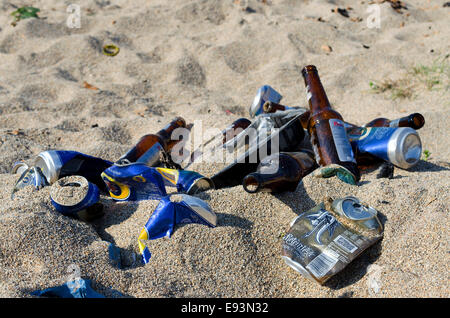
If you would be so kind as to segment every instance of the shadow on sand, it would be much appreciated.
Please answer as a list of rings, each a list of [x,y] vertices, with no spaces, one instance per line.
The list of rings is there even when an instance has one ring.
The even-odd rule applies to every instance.
[[[432,163],[428,161],[420,160],[415,166],[409,169],[408,170],[408,171],[413,172],[435,172],[446,171],[450,170],[450,163],[446,162],[441,162],[441,161],[434,163]]]

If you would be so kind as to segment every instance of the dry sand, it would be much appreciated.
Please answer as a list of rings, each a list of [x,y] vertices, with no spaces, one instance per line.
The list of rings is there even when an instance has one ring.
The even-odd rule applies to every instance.
[[[31,291],[56,286],[67,281],[72,263],[79,267],[81,277],[91,279],[96,290],[109,297],[239,297],[449,297],[449,220],[448,216],[450,167],[448,66],[433,89],[426,88],[435,75],[411,74],[412,68],[419,65],[429,66],[449,54],[449,8],[441,6],[445,1],[405,0],[408,9],[396,13],[387,2],[380,4],[381,28],[367,28],[368,1],[295,1],[291,0],[249,1],[94,1],[81,0],[81,29],[70,29],[66,26],[68,1],[48,1],[14,2],[17,7],[26,4],[41,8],[40,19],[21,20],[13,28],[10,13],[16,9],[9,1],[2,1],[0,10],[0,297],[28,297]],[[39,152],[49,149],[74,150],[113,161],[117,159],[144,134],[155,132],[178,114],[191,123],[201,119],[204,127],[221,129],[239,117],[248,117],[248,109],[258,88],[268,83],[283,95],[283,105],[305,106],[306,98],[300,70],[306,64],[316,65],[331,103],[350,123],[363,124],[376,117],[398,118],[413,112],[421,112],[427,123],[419,132],[423,145],[432,155],[410,170],[395,169],[394,179],[376,179],[374,172],[363,175],[359,187],[346,185],[334,178],[323,180],[307,176],[294,193],[274,194],[247,194],[241,186],[200,194],[218,215],[218,226],[214,228],[193,224],[179,227],[171,238],[150,241],[148,245],[153,255],[148,265],[140,264],[137,237],[158,202],[150,201],[116,203],[104,195],[105,217],[92,223],[77,221],[59,214],[50,203],[50,186],[36,192],[30,187],[18,192],[15,201],[9,200],[17,175],[8,174],[14,162],[23,159],[30,163]],[[327,195],[334,197],[356,196],[379,210],[385,227],[384,238],[323,286],[309,281],[287,266],[280,257],[281,240],[294,216],[318,203]],[[411,97],[392,98],[391,90],[377,94],[370,91],[369,82],[379,83],[388,78],[410,86]],[[120,247],[123,269],[117,269],[109,258],[108,247],[111,242]],[[113,57],[102,55],[101,46],[111,43],[120,47],[120,53]],[[197,171],[209,176],[218,170],[219,164],[195,166]],[[336,7],[351,8],[348,18],[331,11]],[[379,284],[376,291],[370,283],[374,276]],[[99,90],[84,88],[85,81]]]

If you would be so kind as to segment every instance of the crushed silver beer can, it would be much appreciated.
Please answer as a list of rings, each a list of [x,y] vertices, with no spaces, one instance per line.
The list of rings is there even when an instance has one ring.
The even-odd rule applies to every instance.
[[[417,164],[420,159],[422,152],[422,147],[421,140],[417,131],[412,128],[406,127],[358,127],[347,129],[347,135],[352,146],[358,153],[368,153],[393,164],[398,167],[405,169],[412,167]]]
[[[30,185],[36,187],[34,188],[38,190],[43,187],[49,185],[45,177],[45,176],[40,168],[35,166],[29,167],[25,164],[21,165],[14,165],[11,173],[22,172],[19,178],[14,187],[11,195],[11,199],[14,199],[15,193],[25,187]]]
[[[282,246],[282,257],[288,265],[309,279],[322,284],[339,272],[369,247],[383,237],[383,227],[377,216],[378,212],[373,208],[360,202],[358,198],[349,196],[341,199],[334,200],[330,198],[311,209],[301,214],[292,221],[288,233],[284,236]]]
[[[297,151],[304,144],[305,132],[299,119],[304,112],[303,110],[277,112],[269,114],[262,114],[248,127],[242,133],[247,134],[249,130],[253,130],[255,134],[249,133],[249,139],[242,137],[243,144],[235,148],[233,144],[228,147],[236,149],[231,150],[237,158],[233,162],[211,177],[215,189],[220,189],[226,187],[241,185],[244,178],[250,173],[255,172],[260,161],[268,155],[282,151],[287,152]],[[269,127],[275,127],[272,129],[265,129]]]
[[[264,85],[259,88],[257,93],[254,99],[252,104],[249,109],[249,113],[252,118],[263,113],[263,106],[266,101],[270,101],[275,103],[279,103],[282,98],[282,95],[281,95],[270,86],[268,85]]]

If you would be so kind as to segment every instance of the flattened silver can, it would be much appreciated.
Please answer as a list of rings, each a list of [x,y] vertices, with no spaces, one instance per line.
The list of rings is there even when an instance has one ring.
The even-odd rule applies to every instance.
[[[282,257],[289,266],[311,280],[322,284],[339,272],[366,249],[383,237],[383,227],[377,216],[377,211],[373,208],[363,204],[355,197],[346,197],[341,199],[326,201],[301,214],[292,221],[289,230],[282,240]]]

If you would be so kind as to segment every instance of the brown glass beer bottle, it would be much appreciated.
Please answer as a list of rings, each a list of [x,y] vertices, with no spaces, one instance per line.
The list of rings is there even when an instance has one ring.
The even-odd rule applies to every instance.
[[[250,193],[254,193],[262,191],[275,193],[277,192],[290,191],[294,191],[302,178],[314,170],[317,166],[314,157],[314,152],[304,149],[298,152],[282,152],[270,155],[263,159],[259,164],[256,172],[248,174],[243,180],[243,184],[244,190]]]
[[[335,168],[328,169],[326,175],[330,176],[330,171],[336,170],[336,176],[343,181],[352,184],[356,184],[360,177],[353,151],[347,136],[342,116],[336,111],[332,109],[320,80],[316,67],[311,64],[303,68],[302,73],[307,91],[307,98],[310,109],[310,115],[307,128],[315,154],[316,161],[320,167],[326,167],[333,164]]]
[[[225,143],[233,138],[248,127],[251,123],[251,121],[245,118],[239,118],[226,128],[222,131],[223,137],[223,144],[226,144]]]
[[[181,140],[171,140],[171,133],[177,128],[186,128],[186,123],[184,119],[180,117],[177,117],[168,124],[168,125],[155,134],[150,134],[143,136],[133,148],[132,148],[117,161],[116,164],[125,164],[133,162],[137,162],[144,163],[150,166],[156,164],[159,160],[161,151],[163,150],[170,154],[171,149]]]
[[[413,113],[408,116],[402,117],[392,121],[386,118],[377,118],[364,125],[364,127],[409,127],[417,130],[423,127],[425,123],[424,116],[419,113]]]

